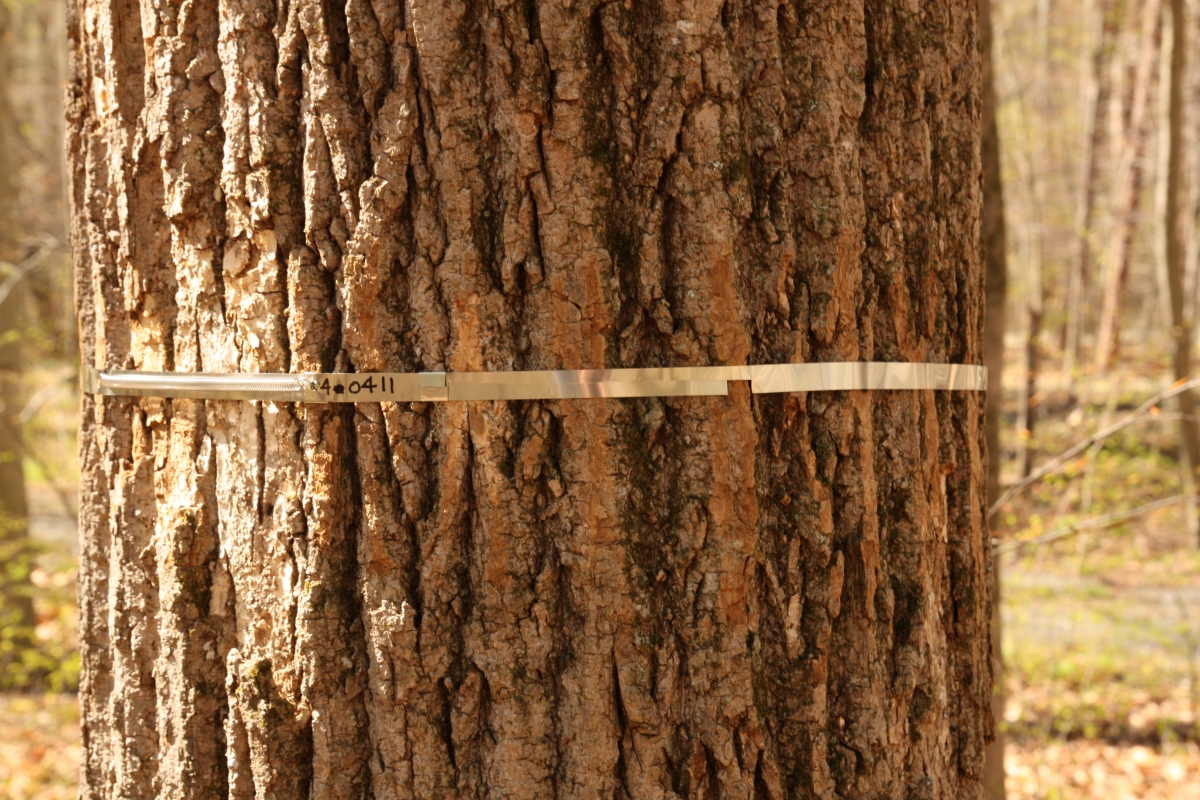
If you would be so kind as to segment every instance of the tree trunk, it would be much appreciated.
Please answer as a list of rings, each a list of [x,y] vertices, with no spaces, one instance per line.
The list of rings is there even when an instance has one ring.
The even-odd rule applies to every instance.
[[[996,117],[996,100],[992,37],[991,0],[979,0],[982,65],[981,87],[982,109],[981,154],[983,182],[982,213],[982,230],[985,277],[986,312],[983,343],[985,364],[989,373],[989,387],[985,421],[987,449],[987,500],[989,507],[1001,495],[1000,480],[1003,451],[1000,438],[1004,412],[1003,373],[1005,345],[1007,290],[1007,248],[1000,146]],[[1003,678],[1000,564],[999,557],[993,557],[992,608],[991,630],[992,644],[992,665],[995,682],[991,709],[995,738],[986,748],[984,770],[984,795],[987,800],[1003,800],[1006,796],[1004,755],[1005,739],[1000,724],[1003,720],[1005,701]]]
[[[1176,380],[1189,380],[1192,374],[1191,351],[1192,321],[1185,311],[1184,279],[1187,255],[1186,251],[1184,161],[1184,92],[1187,69],[1188,25],[1185,0],[1170,0],[1172,31],[1168,117],[1167,195],[1165,220],[1166,238],[1166,267],[1171,319],[1172,363]],[[1196,404],[1194,394],[1190,391],[1179,394],[1180,427],[1186,483],[1190,491],[1195,492],[1200,481],[1196,473],[1200,468],[1200,424],[1196,419]],[[1194,536],[1196,511],[1194,506],[1189,512],[1189,520]]]
[[[735,383],[728,397],[331,406],[87,397],[82,436],[84,798],[977,797],[992,695],[982,397],[973,393],[895,392],[757,396]],[[980,363],[982,355],[978,45],[974,0],[944,0],[910,13],[880,0],[865,5],[428,2],[268,3],[244,0],[146,6],[74,2],[70,107],[74,232],[84,359],[99,366],[195,371],[497,370],[878,359]]]
[[[1029,295],[1027,303],[1027,326],[1024,357],[1025,371],[1020,394],[1020,420],[1019,425],[1022,442],[1019,461],[1021,479],[1028,477],[1032,471],[1035,457],[1034,435],[1037,422],[1038,403],[1037,382],[1040,363],[1040,342],[1043,311],[1041,288],[1042,275],[1040,257],[1035,255],[1030,261],[1029,274],[1030,278]]]
[[[1119,347],[1119,324],[1120,302],[1129,272],[1134,231],[1136,227],[1144,170],[1142,164],[1148,132],[1148,110],[1150,96],[1156,77],[1162,34],[1162,0],[1148,0],[1142,8],[1141,29],[1136,70],[1128,114],[1117,154],[1114,182],[1114,219],[1095,354],[1095,364],[1098,371],[1106,371],[1114,361]]]
[[[1079,360],[1086,313],[1086,298],[1095,263],[1093,241],[1097,196],[1101,179],[1100,156],[1104,127],[1101,123],[1112,87],[1106,67],[1115,13],[1111,13],[1107,0],[1094,0],[1085,7],[1091,36],[1089,57],[1081,59],[1081,83],[1083,134],[1081,138],[1080,185],[1075,215],[1076,251],[1069,268],[1065,301],[1064,328],[1061,338],[1063,350],[1063,371],[1071,383]]]

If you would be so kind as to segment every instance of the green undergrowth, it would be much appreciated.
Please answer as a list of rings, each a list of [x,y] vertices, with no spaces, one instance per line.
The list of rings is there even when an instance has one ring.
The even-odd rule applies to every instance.
[[[18,414],[22,427],[22,462],[30,518],[22,524],[0,523],[0,691],[35,692],[74,692],[79,681],[79,667],[75,581],[77,560],[73,553],[77,536],[74,519],[78,479],[76,431],[79,419],[79,400],[76,384],[76,371],[72,364],[33,357],[22,374],[22,409]],[[38,352],[38,342],[26,340],[31,357]]]
[[[1196,713],[1200,687],[1197,683],[1197,619],[1192,608],[1196,602],[1176,591],[1135,591],[1098,586],[1088,579],[1051,586],[1031,585],[1031,579],[1044,579],[1045,575],[1013,569],[1005,588],[1005,655],[1010,696],[1005,715],[1008,733],[1022,739],[1083,738],[1143,744],[1200,739]]]
[[[75,592],[75,562],[73,558],[47,550],[25,540],[0,542],[0,634],[0,691],[32,691],[73,692],[78,688],[80,666],[77,642],[77,610]],[[32,618],[27,618],[27,609],[32,610]]]
[[[997,516],[1000,541],[1031,540],[1052,532],[1068,532],[1054,543],[1030,546],[1004,559],[1002,576],[1007,705],[1004,726],[1015,741],[1090,739],[1153,746],[1185,741],[1200,742],[1200,546],[1188,529],[1185,505],[1169,505],[1109,526],[1072,531],[1076,524],[1127,511],[1185,493],[1179,456],[1178,420],[1166,406],[1069,462],[1061,471],[1010,501]],[[1137,391],[1121,386],[1087,394],[1088,386],[1076,386],[1077,395],[1048,393],[1030,445],[1035,449],[1034,467],[1045,463],[1095,431],[1124,417],[1169,381],[1143,379]],[[1012,483],[1021,440],[1014,431],[1006,443],[1005,482]]]

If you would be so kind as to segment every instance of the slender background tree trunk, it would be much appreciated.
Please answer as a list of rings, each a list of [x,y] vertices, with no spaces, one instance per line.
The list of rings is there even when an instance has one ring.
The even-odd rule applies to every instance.
[[[541,798],[964,797],[978,794],[992,698],[982,396],[972,393],[901,392],[758,396],[735,384],[727,398],[324,406],[93,398],[84,400],[81,598],[86,797]],[[70,118],[76,263],[85,360],[103,367],[223,371],[532,369],[850,360],[982,362],[983,293],[980,230],[980,82],[975,0],[945,0],[910,11],[894,4],[426,2],[268,3],[251,0],[134,5],[73,2]]]
[[[1101,181],[1101,147],[1104,133],[1103,118],[1111,92],[1110,70],[1106,68],[1109,57],[1115,13],[1110,13],[1109,0],[1094,0],[1086,6],[1091,37],[1089,57],[1081,60],[1081,118],[1084,124],[1080,165],[1079,193],[1075,212],[1076,238],[1076,251],[1069,267],[1065,303],[1064,328],[1062,336],[1063,371],[1073,384],[1075,371],[1081,357],[1082,339],[1087,318],[1087,296],[1095,264],[1094,242],[1097,199]]]
[[[988,457],[987,478],[988,507],[999,497],[1003,450],[1000,437],[1004,414],[1003,370],[1005,349],[1007,282],[1007,249],[1000,151],[996,114],[996,98],[992,38],[991,0],[979,0],[982,64],[982,106],[981,155],[983,182],[982,223],[983,252],[985,267],[986,313],[983,342],[985,363],[989,372],[989,386],[985,425]],[[984,796],[989,800],[1004,800],[1006,795],[1004,754],[1005,738],[1000,727],[1004,717],[1005,697],[1003,678],[1001,607],[1001,565],[999,557],[993,557],[992,611],[991,628],[993,673],[995,681],[991,712],[996,736],[985,751]]]
[[[1163,22],[1163,0],[1148,0],[1140,9],[1141,27],[1135,73],[1121,135],[1117,140],[1114,186],[1114,220],[1106,268],[1102,304],[1095,353],[1095,364],[1098,371],[1105,372],[1112,364],[1119,350],[1121,298],[1129,272],[1132,255],[1132,242],[1136,226],[1144,172],[1143,164],[1150,117],[1148,110],[1157,79]]]
[[[1168,123],[1167,191],[1165,229],[1166,235],[1166,268],[1170,307],[1172,349],[1172,364],[1176,380],[1186,380],[1192,376],[1192,359],[1191,355],[1192,323],[1185,310],[1186,234],[1183,211],[1186,199],[1184,177],[1184,92],[1187,69],[1188,43],[1190,39],[1184,0],[1170,0],[1172,27]],[[1196,419],[1195,395],[1189,391],[1178,396],[1183,461],[1185,465],[1186,484],[1193,493],[1197,487],[1197,471],[1200,467],[1200,424]],[[1197,535],[1194,503],[1189,515],[1193,536]]]
[[[1026,371],[1021,393],[1020,425],[1022,441],[1020,464],[1021,478],[1030,475],[1036,457],[1035,434],[1041,399],[1038,389],[1038,380],[1041,367],[1041,339],[1045,309],[1046,219],[1047,199],[1042,164],[1046,163],[1045,151],[1047,147],[1045,137],[1038,138],[1038,152],[1031,154],[1036,161],[1029,171],[1031,194],[1035,201],[1036,221],[1032,227],[1028,249],[1027,325],[1025,363]],[[1038,79],[1032,102],[1036,115],[1044,120],[1049,118],[1048,88],[1050,84],[1050,63],[1051,55],[1050,32],[1051,0],[1039,0],[1037,4]],[[993,256],[985,253],[985,259]]]

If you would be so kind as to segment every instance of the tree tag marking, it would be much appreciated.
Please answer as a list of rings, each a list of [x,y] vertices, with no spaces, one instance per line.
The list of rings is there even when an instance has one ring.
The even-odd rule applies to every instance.
[[[93,395],[233,400],[282,401],[313,403],[373,402],[423,402],[701,396],[726,396],[729,381],[746,380],[754,394],[824,391],[936,390],[987,391],[987,369],[978,365],[888,362],[826,362],[801,364],[479,372],[364,373],[198,373],[121,370],[103,371],[85,365],[81,372],[82,391]]]

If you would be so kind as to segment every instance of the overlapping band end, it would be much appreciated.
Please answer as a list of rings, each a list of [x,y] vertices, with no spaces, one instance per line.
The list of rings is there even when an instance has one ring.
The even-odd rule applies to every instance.
[[[759,394],[790,392],[873,390],[986,390],[986,368],[978,365],[965,365],[889,362],[824,362],[822,363],[758,365],[749,368],[752,391]]]
[[[156,397],[186,399],[217,399],[298,402],[306,399],[306,384],[311,381],[304,375],[274,373],[210,373],[158,372],[127,370],[101,371],[85,366],[82,371],[81,382],[90,393],[111,396]]]

